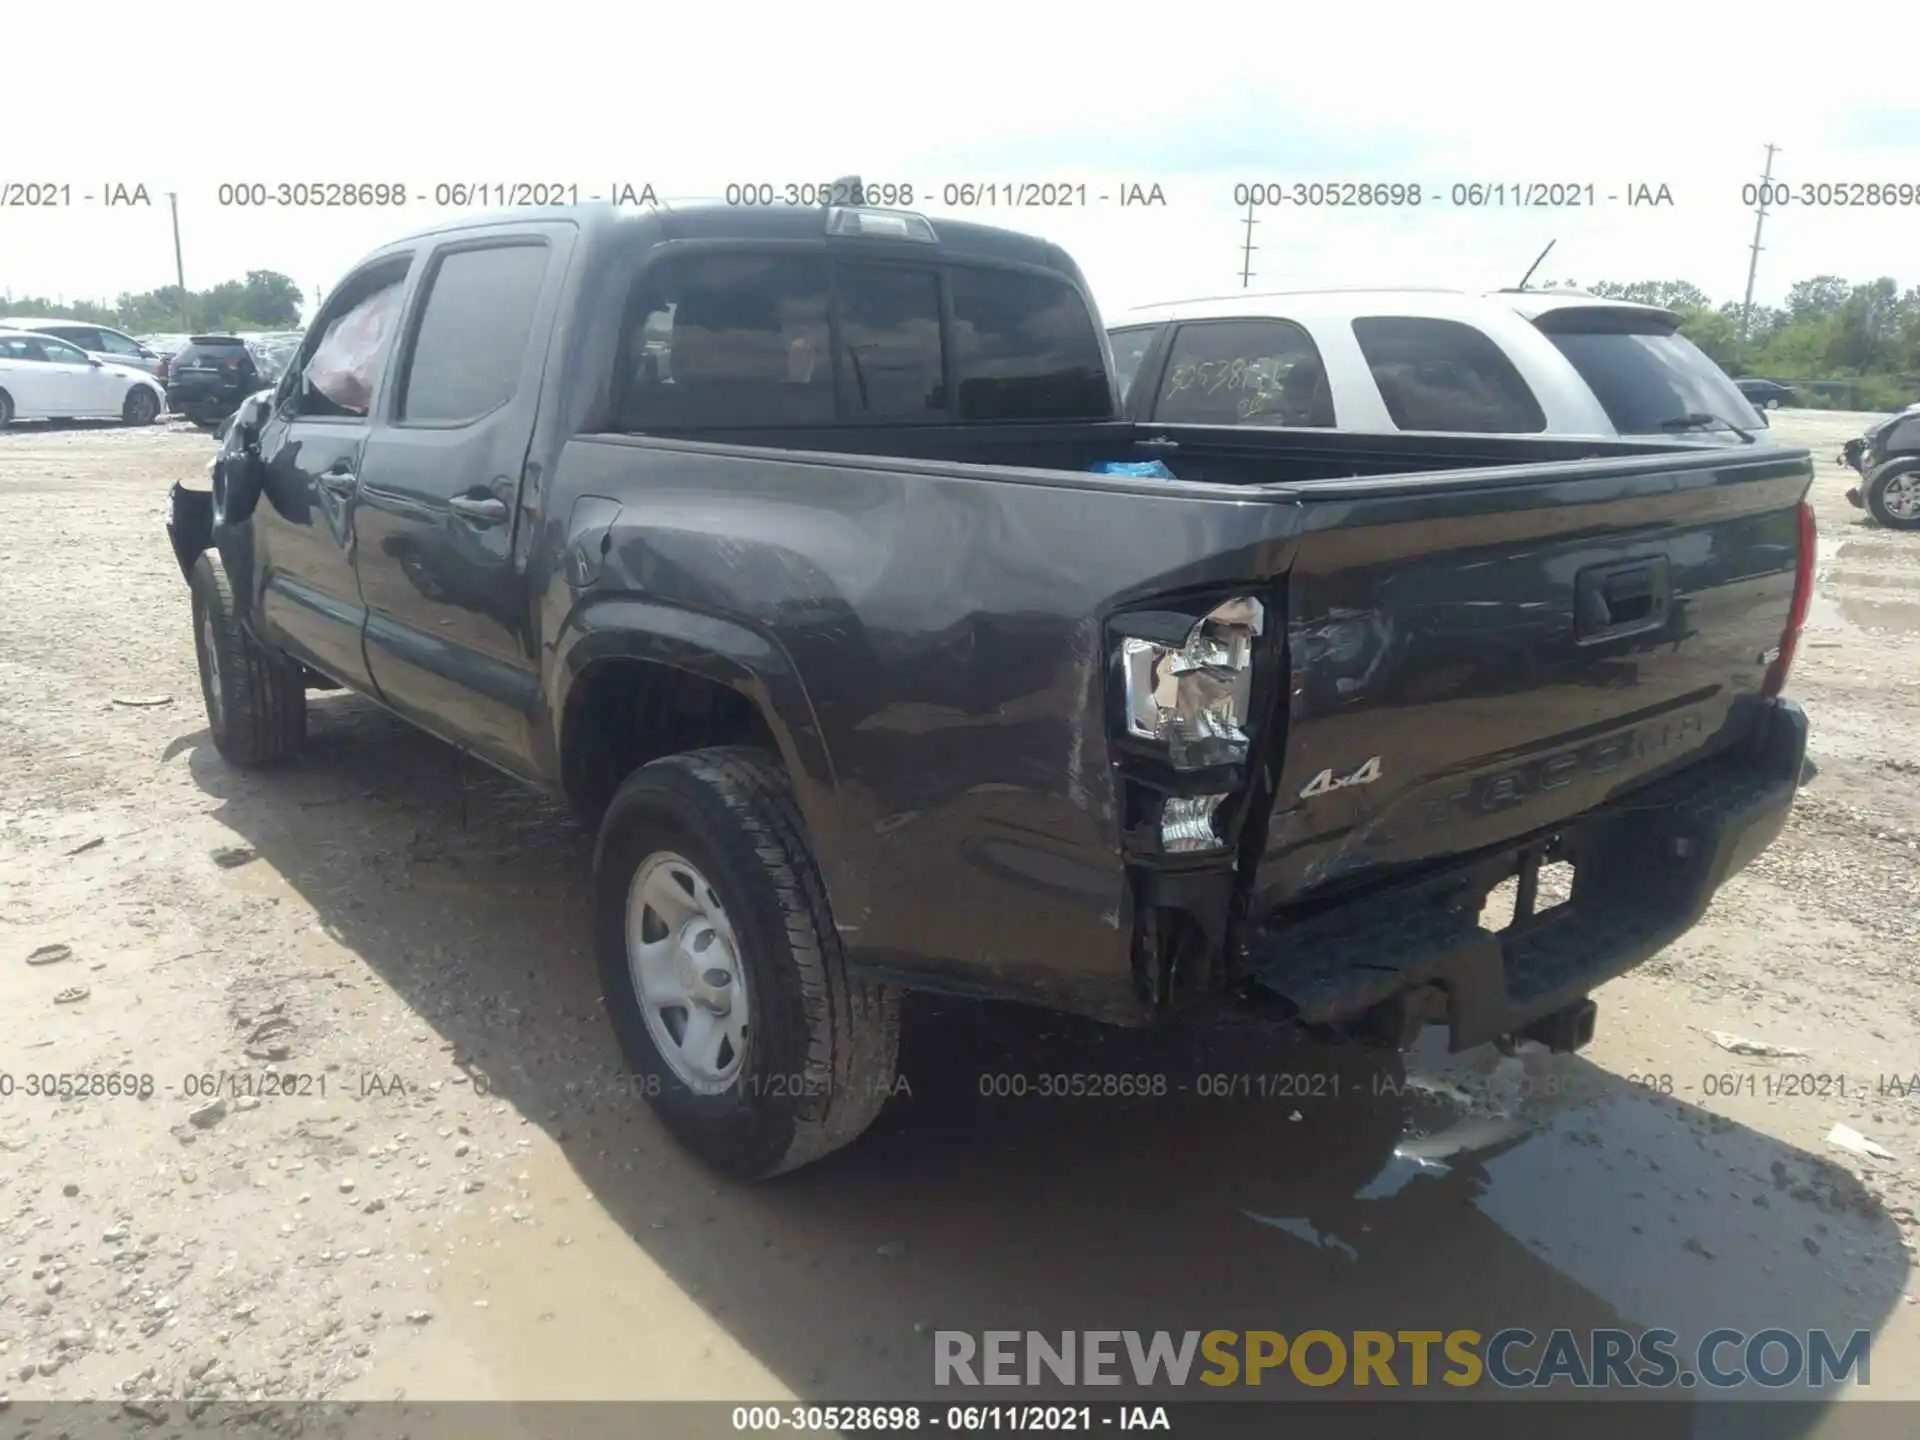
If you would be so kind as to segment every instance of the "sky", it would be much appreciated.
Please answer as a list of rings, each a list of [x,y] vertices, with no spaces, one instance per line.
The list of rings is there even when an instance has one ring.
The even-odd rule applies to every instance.
[[[58,57],[45,68],[7,67],[8,112],[43,122],[14,128],[0,160],[0,202],[23,183],[69,186],[63,207],[0,206],[0,293],[105,300],[173,282],[175,261],[166,191],[177,193],[183,273],[195,290],[263,268],[285,272],[310,295],[337,282],[364,252],[448,214],[433,203],[440,185],[540,182],[602,196],[622,182],[672,199],[725,198],[728,185],[862,178],[915,187],[915,209],[1016,227],[1058,241],[1080,262],[1109,321],[1133,305],[1241,290],[1245,211],[1235,187],[1356,182],[1420,185],[1422,205],[1349,210],[1283,204],[1256,211],[1251,288],[1513,285],[1552,240],[1534,283],[1686,278],[1720,302],[1742,296],[1755,224],[1750,194],[1773,142],[1775,179],[1794,187],[1852,181],[1920,185],[1920,106],[1893,87],[1851,82],[1862,47],[1911,25],[1910,11],[1878,2],[1847,7],[1844,35],[1673,4],[1380,6],[1144,5],[1131,11],[988,1],[943,7],[864,4],[624,7],[548,0],[536,7],[450,8],[394,0],[246,9],[215,25],[159,25],[150,5],[12,0],[6,21],[11,55]],[[1838,208],[1793,200],[1768,215],[1754,296],[1777,304],[1793,281],[1823,273],[1920,285],[1920,207]],[[397,184],[407,203],[369,210],[222,205],[221,186],[344,181]],[[1453,186],[1593,186],[1590,208],[1453,205]],[[949,186],[1086,186],[1086,205],[963,207]],[[112,186],[146,187],[147,207],[102,204]],[[1134,184],[1165,205],[1101,203]],[[1637,186],[1672,203],[1629,206]]]

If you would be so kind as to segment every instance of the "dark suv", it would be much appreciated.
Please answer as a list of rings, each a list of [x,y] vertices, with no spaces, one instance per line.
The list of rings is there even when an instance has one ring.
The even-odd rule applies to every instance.
[[[245,338],[233,335],[196,335],[173,357],[169,365],[166,391],[169,411],[185,415],[200,427],[212,430],[235,411],[246,396],[270,384],[278,369]]]

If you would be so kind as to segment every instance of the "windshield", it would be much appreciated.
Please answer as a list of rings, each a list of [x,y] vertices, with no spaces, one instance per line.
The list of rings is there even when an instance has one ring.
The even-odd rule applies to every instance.
[[[1765,423],[1729,377],[1708,356],[1682,334],[1613,329],[1548,329],[1549,338],[1583,377],[1621,435],[1671,434],[1673,420],[1690,415],[1710,415],[1740,428],[1759,428]]]

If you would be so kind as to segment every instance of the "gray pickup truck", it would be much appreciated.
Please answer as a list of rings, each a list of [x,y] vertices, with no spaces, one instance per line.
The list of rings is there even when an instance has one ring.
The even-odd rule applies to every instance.
[[[726,1172],[761,1177],[814,1160],[858,1136],[893,1090],[903,990],[1015,999],[1120,1025],[1244,1018],[1392,1046],[1439,1022],[1457,1049],[1524,1035],[1570,1050],[1592,1035],[1592,991],[1694,925],[1720,885],[1779,833],[1801,777],[1807,721],[1782,694],[1811,589],[1810,457],[1779,446],[1306,432],[1124,421],[1105,338],[1079,269],[1059,248],[1023,234],[862,205],[857,182],[825,209],[585,208],[452,223],[372,253],[330,298],[279,384],[241,407],[203,491],[175,488],[169,531],[190,595],[211,737],[235,765],[281,763],[302,746],[309,689],[350,688],[460,749],[570,801],[597,831],[594,926],[607,1007],[624,1053],[671,1131]],[[328,383],[336,334],[383,296],[392,333],[362,327],[358,389]],[[1517,896],[1497,929],[1481,921],[1496,886]],[[1570,894],[1542,885],[1543,866],[1572,866]]]

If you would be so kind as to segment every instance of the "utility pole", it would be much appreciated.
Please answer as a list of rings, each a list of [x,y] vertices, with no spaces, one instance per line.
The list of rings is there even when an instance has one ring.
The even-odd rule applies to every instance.
[[[185,285],[178,215],[177,192],[167,192],[170,204],[174,250],[176,263],[176,280],[180,293],[181,313],[183,329],[189,333],[193,330],[188,312],[188,299]]]
[[[1251,275],[1251,256],[1256,248],[1252,242],[1253,227],[1258,223],[1254,218],[1254,206],[1250,198],[1244,222],[1242,281],[1243,290],[1249,286]]]
[[[1749,335],[1754,290],[1758,259],[1762,247],[1760,242],[1770,196],[1771,170],[1773,159],[1779,147],[1769,142],[1766,147],[1767,155],[1756,204],[1756,222],[1740,323],[1738,347],[1740,357],[1743,362]]]

